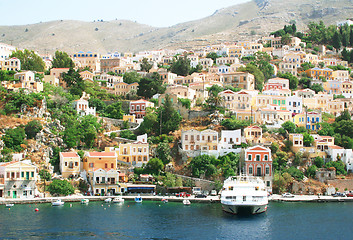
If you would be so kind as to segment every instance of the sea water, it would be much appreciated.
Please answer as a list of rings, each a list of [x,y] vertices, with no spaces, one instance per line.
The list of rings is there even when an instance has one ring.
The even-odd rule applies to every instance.
[[[9,210],[4,205],[0,205],[0,239],[153,239],[157,240],[180,239],[323,239],[353,239],[353,203],[270,203],[267,212],[259,215],[250,215],[237,216],[222,212],[221,205],[217,203],[210,204],[200,203],[193,203],[189,206],[185,206],[181,203],[171,202],[167,203],[146,201],[139,203],[126,201],[122,204],[108,204],[101,202],[91,202],[85,206],[79,203],[66,203],[61,207],[53,207],[49,204],[41,204],[15,205]],[[39,211],[35,212],[36,207]]]

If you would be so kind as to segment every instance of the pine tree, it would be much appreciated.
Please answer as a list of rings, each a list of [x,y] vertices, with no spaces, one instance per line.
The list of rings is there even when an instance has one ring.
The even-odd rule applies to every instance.
[[[336,31],[333,37],[333,46],[336,50],[338,52],[341,47],[341,38],[338,32]]]

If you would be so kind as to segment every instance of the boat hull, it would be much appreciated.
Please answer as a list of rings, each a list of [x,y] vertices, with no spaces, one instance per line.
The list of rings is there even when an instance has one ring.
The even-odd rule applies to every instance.
[[[233,214],[258,214],[266,212],[267,208],[267,204],[261,205],[232,205],[222,204],[222,208],[225,212]]]

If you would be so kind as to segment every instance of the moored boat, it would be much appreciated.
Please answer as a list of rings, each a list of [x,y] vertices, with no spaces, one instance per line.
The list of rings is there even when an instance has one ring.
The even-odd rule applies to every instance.
[[[124,201],[124,199],[120,196],[115,198],[111,201],[114,203],[123,203]]]
[[[15,204],[11,204],[9,203],[4,206],[8,208],[15,206],[13,205]]]
[[[136,196],[134,200],[135,200],[136,203],[142,203],[142,198],[139,194],[138,196]]]
[[[265,212],[267,210],[268,200],[268,194],[266,190],[265,183],[260,178],[251,176],[232,176],[225,180],[222,190],[221,197],[221,202],[223,211],[234,214],[244,213],[257,214]]]
[[[112,198],[108,198],[103,201],[106,203],[110,203],[112,200]]]
[[[163,198],[160,200],[164,203],[168,203],[168,199],[164,198]]]
[[[88,204],[89,203],[89,199],[82,199],[81,202],[81,204]]]
[[[63,200],[62,202],[61,199],[59,199],[54,202],[52,202],[52,206],[63,206],[64,204]]]
[[[184,199],[183,202],[184,205],[190,205],[191,203],[188,199]]]

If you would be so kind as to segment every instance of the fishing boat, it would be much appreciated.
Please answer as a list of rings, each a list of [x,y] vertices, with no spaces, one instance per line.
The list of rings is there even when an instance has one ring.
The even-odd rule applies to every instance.
[[[110,198],[108,198],[103,201],[106,203],[111,203],[112,199]]]
[[[188,199],[184,199],[183,202],[184,205],[190,205],[191,203]]]
[[[240,176],[232,176],[225,180],[222,190],[221,197],[221,202],[223,211],[234,214],[243,213],[257,214],[265,212],[267,210],[268,200],[268,194],[265,185],[264,181],[258,177],[242,175]]]
[[[120,196],[117,197],[112,200],[113,203],[123,203],[124,201],[124,199]]]
[[[63,200],[62,202],[61,199],[56,200],[58,201],[52,202],[52,206],[63,206],[64,204]]]
[[[136,203],[142,203],[142,198],[139,194],[138,196],[136,196],[134,200],[135,200]]]
[[[88,204],[89,203],[89,199],[82,199],[81,202],[81,204]]]

